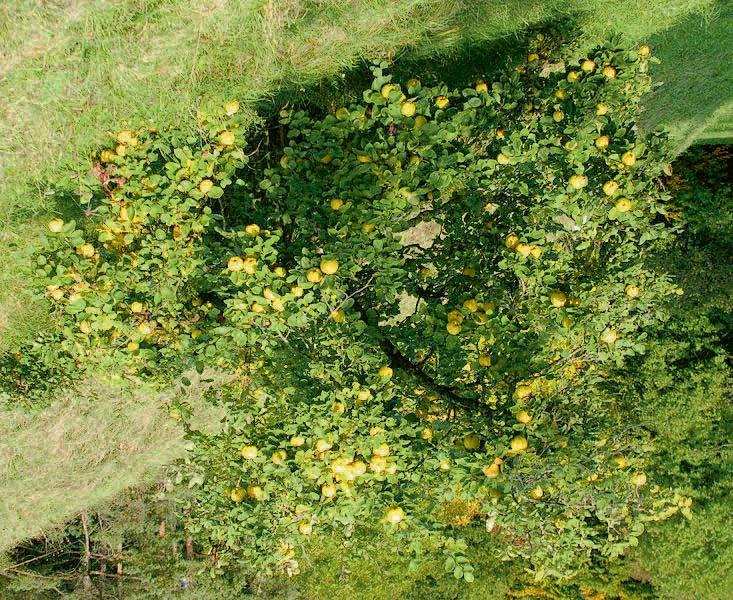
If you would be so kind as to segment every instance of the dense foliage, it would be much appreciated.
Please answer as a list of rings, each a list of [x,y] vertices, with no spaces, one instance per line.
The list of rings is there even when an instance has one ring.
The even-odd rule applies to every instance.
[[[656,341],[662,330],[675,328],[674,303],[685,292],[653,258],[674,243],[675,219],[660,179],[670,159],[663,136],[638,139],[634,128],[639,98],[648,88],[648,49],[600,49],[589,57],[549,54],[540,39],[527,61],[492,81],[460,90],[392,80],[382,64],[362,102],[321,118],[285,109],[280,115],[280,144],[242,128],[236,102],[202,112],[200,137],[152,130],[121,131],[114,148],[103,151],[84,183],[87,218],[77,223],[54,220],[37,269],[56,308],[60,327],[4,369],[20,371],[39,361],[57,377],[76,377],[83,370],[112,369],[127,377],[187,383],[190,369],[218,368],[234,376],[211,400],[227,408],[226,428],[216,435],[190,431],[190,454],[177,473],[185,532],[205,547],[213,574],[225,574],[244,562],[264,572],[298,573],[298,547],[306,535],[319,534],[341,541],[381,527],[416,570],[439,549],[443,569],[470,583],[476,576],[471,547],[485,540],[497,560],[522,560],[537,580],[561,581],[628,553],[649,524],[680,512],[689,519],[695,488],[671,466],[695,461],[663,428],[668,425],[683,438],[725,404],[721,395],[689,403],[706,416],[672,424],[689,397],[679,386],[707,389],[692,373],[680,382],[664,370],[690,348]],[[699,377],[720,391],[728,374],[721,355],[707,354]],[[189,406],[171,406],[171,417],[187,423]],[[628,384],[630,372],[641,373],[638,387]]]

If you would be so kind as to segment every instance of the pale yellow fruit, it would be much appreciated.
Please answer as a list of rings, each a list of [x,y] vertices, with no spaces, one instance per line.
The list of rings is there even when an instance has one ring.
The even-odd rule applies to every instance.
[[[344,202],[343,200],[339,198],[335,198],[330,201],[330,206],[332,210],[339,210],[344,206]]]
[[[523,243],[518,243],[514,249],[518,253],[524,257],[528,257],[531,253],[532,248],[531,245]]]
[[[556,122],[561,122],[564,118],[564,113],[561,111],[554,111],[552,115],[553,120]]]
[[[510,158],[502,152],[498,155],[496,159],[498,163],[502,165],[506,165],[510,163]]]
[[[279,449],[274,452],[271,457],[272,464],[280,465],[284,464],[287,458],[287,453],[284,449]]]
[[[78,252],[81,255],[85,258],[92,258],[96,253],[95,249],[93,245],[89,243],[85,243],[79,247]]]
[[[214,184],[212,180],[208,179],[203,179],[199,184],[198,188],[201,193],[206,194],[213,188]]]
[[[579,190],[587,186],[588,180],[586,176],[576,174],[571,176],[568,181],[569,185],[574,189]]]
[[[535,52],[533,52],[528,54],[528,58],[527,59],[529,63],[536,62],[538,59],[539,61],[539,54]]]
[[[240,487],[236,487],[231,490],[230,494],[230,498],[232,502],[237,503],[241,503],[246,496],[246,490]]]
[[[402,521],[405,517],[405,513],[403,509],[399,508],[393,508],[388,510],[386,514],[386,520],[391,524],[396,524]]]
[[[336,273],[339,268],[339,262],[335,259],[323,259],[320,264],[320,269],[324,274],[328,275],[332,275]]]
[[[307,271],[306,277],[309,282],[313,283],[317,283],[321,282],[323,275],[319,268],[312,268]]]
[[[309,523],[302,523],[298,525],[298,530],[301,535],[311,535],[311,534],[313,530],[312,525]]]
[[[529,397],[532,393],[532,389],[530,385],[524,384],[518,384],[515,389],[515,394],[517,398],[522,399]]]
[[[133,137],[133,134],[128,130],[123,130],[118,133],[116,137],[117,141],[121,144],[129,144]]]
[[[387,467],[387,463],[386,458],[382,457],[373,457],[369,463],[369,467],[371,471],[378,474],[384,472]]]
[[[516,416],[517,421],[523,424],[529,424],[532,420],[532,418],[530,414],[526,411],[520,411]]]
[[[91,325],[88,321],[84,320],[79,324],[79,328],[82,333],[87,334],[91,333],[92,329]]]
[[[294,447],[300,447],[304,445],[305,444],[305,440],[302,436],[294,435],[290,438],[290,445]]]
[[[581,68],[584,72],[589,73],[593,72],[596,68],[596,64],[593,60],[587,59],[581,63]]]
[[[560,100],[565,100],[567,97],[567,92],[563,88],[559,88],[555,93],[555,97]]]
[[[479,436],[475,434],[471,433],[466,435],[463,440],[463,446],[468,450],[475,450],[479,448],[481,444],[481,440]]]
[[[250,235],[254,237],[258,236],[261,230],[258,224],[250,224],[245,227],[245,232]]]
[[[626,468],[628,465],[628,463],[626,459],[623,455],[617,455],[612,458],[612,459],[615,464],[617,468],[622,469]]]
[[[294,286],[290,288],[290,293],[297,298],[303,297],[304,293],[304,289],[299,286]]]
[[[607,66],[603,68],[602,72],[603,76],[607,79],[615,79],[617,74],[617,73],[616,69],[612,66]]]
[[[362,232],[367,233],[367,234],[372,232],[376,229],[376,225],[372,223],[364,223],[362,226]]]
[[[510,234],[506,237],[505,242],[505,244],[507,248],[511,249],[515,249],[519,243],[519,237],[514,234]]]
[[[362,402],[365,402],[371,399],[371,392],[368,390],[360,390],[357,395],[357,399]]]
[[[462,328],[462,324],[455,322],[448,322],[446,326],[446,328],[447,332],[451,335],[457,335],[461,332]]]
[[[367,470],[367,465],[362,461],[355,461],[352,465],[352,470],[356,477],[361,476],[365,474]]]
[[[320,439],[316,441],[315,448],[316,452],[320,454],[326,452],[332,448],[332,444],[324,439]]]
[[[611,328],[606,328],[603,332],[601,336],[601,341],[609,345],[615,344],[618,339],[618,334],[615,330]]]
[[[260,304],[255,302],[251,307],[251,311],[257,314],[262,314],[266,311],[265,307]]]
[[[346,411],[346,406],[341,402],[336,401],[332,403],[332,411],[337,414],[342,414]]]
[[[527,439],[523,436],[517,436],[511,440],[510,445],[512,452],[520,452],[526,450],[528,447],[528,443]]]
[[[387,444],[383,443],[378,446],[372,450],[373,455],[380,457],[385,457],[390,454],[390,450]]]
[[[478,302],[474,299],[468,299],[463,302],[463,307],[470,312],[474,312],[478,311],[479,307],[479,306]]]
[[[613,196],[619,188],[619,184],[615,181],[609,181],[603,184],[603,189],[604,193],[608,196]]]
[[[106,163],[108,163],[114,160],[116,156],[115,152],[111,151],[113,150],[106,149],[100,153],[100,161]]]
[[[624,153],[621,158],[622,163],[626,166],[629,167],[633,166],[636,162],[636,157],[635,152],[630,150]]]
[[[650,46],[646,45],[643,45],[639,47],[638,51],[639,55],[643,57],[647,57],[651,55],[651,50]]]
[[[445,96],[438,96],[435,101],[435,105],[440,109],[442,110],[446,109],[449,105],[450,103],[449,99]]]
[[[538,486],[533,488],[529,491],[529,495],[531,499],[537,500],[541,499],[543,497],[544,493],[543,489]]]
[[[235,272],[241,272],[244,268],[244,262],[242,258],[238,256],[234,256],[229,259],[227,267],[230,271]]]
[[[277,312],[283,312],[285,309],[285,305],[282,299],[277,298],[271,302],[271,306],[274,311]]]
[[[484,82],[483,81],[479,81],[475,86],[475,91],[480,94],[489,92],[488,91],[488,85]]]
[[[595,145],[598,149],[602,150],[607,148],[610,144],[610,140],[609,136],[605,135],[602,135],[595,140]]]
[[[630,284],[626,286],[625,291],[626,295],[631,298],[638,298],[641,292],[638,286],[634,284]]]
[[[485,367],[490,367],[492,363],[492,360],[490,355],[486,354],[483,354],[479,356],[478,361],[480,366]]]
[[[258,454],[258,450],[256,446],[246,445],[241,447],[240,452],[243,459],[248,460],[254,460]]]
[[[49,292],[50,296],[55,300],[59,300],[64,297],[64,291],[63,289],[55,288],[56,289],[51,289]]]
[[[430,441],[432,439],[433,435],[433,430],[428,427],[427,427],[422,430],[421,434],[421,438],[424,440]]]
[[[275,276],[282,278],[286,276],[287,272],[285,268],[280,266],[273,268],[273,272]]]
[[[384,366],[379,369],[378,373],[379,377],[383,378],[384,379],[390,379],[393,375],[393,369],[388,366]]]
[[[249,498],[257,501],[261,501],[264,497],[264,493],[261,487],[256,485],[248,486],[246,491]]]
[[[240,107],[238,101],[231,101],[224,104],[224,108],[226,115],[230,116],[238,112]]]
[[[190,334],[192,339],[194,339],[194,340],[200,337],[203,333],[200,329],[193,329]]]
[[[578,81],[580,77],[580,73],[576,71],[570,71],[567,76],[567,81],[571,83],[574,83]]]
[[[373,161],[372,160],[368,155],[360,154],[358,155],[357,156],[357,161],[361,163],[370,163]]]
[[[400,111],[403,116],[407,117],[411,117],[415,115],[416,111],[416,103],[407,101],[402,103]]]
[[[144,305],[140,302],[135,302],[131,303],[130,308],[133,313],[139,313],[143,312],[144,308]]]
[[[65,225],[64,220],[56,218],[49,221],[48,225],[48,229],[53,233],[60,233]]]
[[[599,103],[596,107],[596,115],[599,116],[603,116],[607,114],[609,110],[609,108],[607,104],[603,103]]]
[[[394,84],[385,84],[381,89],[381,94],[383,98],[388,99],[390,95],[391,92],[398,89],[398,86]]]
[[[132,341],[127,343],[127,350],[131,352],[135,352],[140,349],[139,348],[139,343],[137,342]]]
[[[500,473],[500,467],[497,463],[493,463],[485,466],[482,470],[484,475],[488,478],[497,478]]]
[[[550,295],[550,300],[553,306],[557,308],[564,307],[567,302],[567,297],[565,293],[559,290],[554,290]]]
[[[622,213],[631,211],[633,207],[632,201],[627,198],[623,197],[617,200],[614,206],[617,211]]]
[[[125,144],[118,144],[115,149],[116,154],[119,156],[125,156],[127,153],[127,148]]]
[[[235,138],[234,134],[230,131],[223,131],[219,136],[219,141],[221,145],[226,146],[230,146],[235,144]]]
[[[643,473],[638,473],[632,476],[630,480],[632,484],[637,487],[641,487],[647,484],[647,478],[646,474],[642,472]]]
[[[439,469],[445,471],[447,471],[451,469],[450,461],[446,459],[441,459],[439,462]]]
[[[330,316],[333,321],[337,323],[344,323],[346,320],[346,316],[344,311],[340,309],[338,309],[332,312],[331,312]]]

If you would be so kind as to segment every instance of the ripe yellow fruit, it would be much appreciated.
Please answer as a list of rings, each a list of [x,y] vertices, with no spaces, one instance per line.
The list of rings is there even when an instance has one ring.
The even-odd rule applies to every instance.
[[[230,271],[235,272],[241,272],[244,268],[244,262],[242,258],[238,256],[234,256],[229,259],[227,267]]]
[[[193,329],[190,334],[192,339],[194,339],[194,340],[200,337],[203,333],[200,329]]]
[[[571,83],[574,83],[578,81],[580,77],[580,73],[576,71],[570,71],[567,76],[567,81]]]
[[[264,493],[261,487],[256,485],[251,485],[246,488],[247,497],[257,501],[261,501],[264,497]]]
[[[463,440],[464,447],[468,450],[475,450],[479,448],[481,444],[481,440],[479,436],[473,433],[466,435]]]
[[[311,534],[313,530],[312,525],[309,523],[302,523],[298,525],[298,530],[301,535],[311,535]]]
[[[367,466],[364,462],[360,461],[355,461],[351,466],[353,472],[356,477],[361,476],[365,474],[367,470]]]
[[[552,117],[555,122],[561,122],[564,118],[564,113],[561,111],[554,111]]]
[[[427,427],[422,430],[421,434],[421,438],[424,440],[429,441],[431,440],[433,436],[433,432],[431,428]]]
[[[79,247],[78,252],[81,255],[85,258],[92,258],[95,254],[95,249],[93,245],[89,243],[85,243]]]
[[[641,292],[638,286],[634,284],[630,284],[626,286],[625,291],[626,295],[631,298],[638,298]]]
[[[536,259],[540,258],[542,254],[542,248],[533,245],[530,252],[532,256]]]
[[[225,146],[229,146],[234,145],[235,141],[235,137],[233,132],[229,131],[223,131],[219,136],[219,141],[221,145]]]
[[[636,162],[636,156],[634,151],[631,150],[624,153],[621,158],[622,163],[626,166],[629,167],[633,166]]]
[[[470,312],[474,312],[478,311],[479,307],[478,302],[474,299],[468,299],[463,302],[463,307]]]
[[[320,454],[326,452],[332,448],[332,444],[324,439],[320,439],[316,441],[315,448],[316,452]]]
[[[517,452],[525,451],[528,447],[528,443],[527,439],[523,436],[517,436],[511,440],[510,445],[512,451],[516,453]]]
[[[130,310],[134,313],[139,313],[143,312],[144,308],[144,305],[140,302],[135,302],[131,303],[130,308]]]
[[[230,498],[232,502],[237,503],[241,503],[246,496],[246,490],[240,487],[236,487],[231,490],[230,494]]]
[[[379,369],[378,373],[379,377],[383,378],[384,379],[390,379],[393,375],[393,369],[388,366],[384,366]]]
[[[565,293],[559,290],[554,290],[550,295],[550,300],[553,306],[557,308],[562,308],[567,302],[567,297]]]
[[[150,335],[154,332],[155,328],[155,323],[151,322],[143,321],[138,326],[138,330],[141,334],[145,336]]]
[[[344,201],[343,200],[339,198],[335,198],[330,201],[330,206],[332,210],[340,210],[343,206],[344,205]]]
[[[334,310],[336,311],[331,312],[330,316],[333,321],[337,323],[342,323],[346,321],[346,316],[344,311],[340,309]]]
[[[304,293],[304,289],[299,286],[294,286],[290,288],[290,293],[297,298],[303,297]]]
[[[243,271],[246,273],[251,275],[255,273],[257,268],[257,260],[253,257],[246,257],[243,262]]]
[[[608,104],[604,103],[598,103],[596,107],[596,115],[599,116],[603,116],[607,114],[609,110]]]
[[[540,59],[538,53],[534,52],[528,54],[528,62],[534,62]]]
[[[446,326],[446,328],[447,332],[451,335],[457,335],[461,332],[462,328],[462,326],[460,323],[456,322],[449,321]]]
[[[248,460],[254,460],[258,454],[258,450],[256,446],[246,445],[241,447],[240,452],[243,459]]]
[[[638,51],[639,55],[643,57],[647,57],[651,55],[651,50],[650,46],[646,45],[643,45],[639,47]]]
[[[287,453],[284,449],[280,449],[275,451],[272,455],[271,460],[273,464],[280,465],[284,464],[287,458]]]
[[[596,68],[596,64],[593,60],[587,59],[581,63],[581,68],[584,72],[589,73],[593,72]]]
[[[435,101],[436,107],[442,110],[446,109],[449,105],[450,103],[449,99],[445,96],[438,96]]]
[[[488,91],[488,86],[485,82],[481,81],[479,81],[475,86],[475,91],[480,94],[489,92]]]
[[[517,421],[523,424],[528,424],[532,421],[532,417],[531,416],[528,412],[523,410],[519,412],[516,416]]]
[[[335,259],[323,259],[320,264],[320,269],[324,274],[328,275],[332,275],[336,273],[339,268],[339,262]]]
[[[92,330],[92,328],[89,322],[85,320],[79,324],[79,328],[82,333],[86,334],[90,334]]]
[[[317,283],[321,282],[323,275],[319,268],[312,268],[307,271],[306,277],[309,282],[313,283]]]
[[[402,103],[400,111],[403,116],[407,117],[411,117],[415,115],[416,109],[416,103],[408,101]]]
[[[116,155],[112,150],[106,149],[100,153],[100,161],[106,163],[112,162],[115,159]]]
[[[389,456],[390,452],[389,446],[385,443],[378,446],[372,450],[373,456],[384,457]]]
[[[483,367],[487,367],[491,366],[492,362],[491,356],[487,354],[481,354],[478,359],[479,365]]]
[[[608,196],[613,196],[619,188],[619,184],[615,181],[609,181],[603,184],[603,189],[604,193]]]
[[[121,144],[129,144],[133,138],[132,133],[128,130],[123,130],[118,133],[116,137],[117,141]]]
[[[484,474],[487,478],[496,478],[500,473],[500,467],[498,463],[494,463],[485,466],[482,470]]]
[[[537,487],[533,488],[529,491],[529,495],[531,499],[537,500],[541,499],[543,497],[544,493],[543,489],[541,487],[537,486]]]
[[[61,233],[61,231],[64,227],[64,222],[60,219],[51,219],[48,223],[48,230],[52,233]]]
[[[595,140],[595,145],[598,149],[602,150],[607,148],[610,144],[610,140],[609,136],[605,135],[602,135]]]
[[[337,414],[342,414],[345,412],[346,408],[345,404],[337,401],[332,403],[332,411]]]
[[[498,163],[502,165],[506,165],[510,163],[510,158],[502,152],[497,156],[497,158],[496,159]]]
[[[125,156],[127,152],[126,145],[122,144],[118,144],[115,149],[116,154],[119,156]]]
[[[371,392],[368,390],[360,390],[357,395],[357,399],[361,402],[365,402],[371,399]]]
[[[140,349],[139,348],[139,343],[137,342],[132,341],[127,343],[127,350],[131,352],[135,352]]]
[[[405,513],[403,509],[399,508],[393,508],[388,510],[386,514],[386,520],[391,524],[396,524],[402,521],[405,517]]]
[[[262,314],[266,311],[265,307],[260,304],[256,302],[251,306],[251,311],[258,314]]]
[[[630,480],[632,484],[637,487],[641,487],[647,484],[647,477],[645,473],[641,472],[636,474],[632,476]]]
[[[567,97],[567,93],[565,89],[561,88],[559,88],[555,93],[555,97],[560,100],[565,100]]]
[[[617,455],[612,458],[613,461],[617,467],[617,468],[622,469],[626,468],[628,465],[628,463],[626,459],[623,455]]]
[[[367,234],[372,232],[376,229],[376,225],[375,225],[371,223],[364,223],[362,226],[362,232]]]
[[[305,440],[302,436],[294,435],[290,438],[290,445],[294,447],[300,447],[304,445],[305,444]]]
[[[284,302],[280,299],[278,298],[272,301],[271,304],[272,309],[276,312],[282,312],[285,310],[285,306]]]
[[[387,463],[386,458],[382,457],[373,457],[369,463],[369,467],[371,471],[378,474],[384,472],[387,467]]]
[[[618,212],[628,212],[632,210],[633,206],[632,202],[628,198],[622,197],[617,200],[614,206]]]
[[[287,275],[287,271],[284,267],[278,266],[273,269],[273,274],[278,277],[282,278],[286,276]]]
[[[606,328],[603,332],[601,336],[601,341],[609,345],[615,344],[618,339],[618,334],[615,330],[611,328]]]
[[[212,180],[208,179],[205,179],[200,182],[198,187],[200,192],[204,194],[208,194],[209,191],[213,188],[214,184]]]
[[[505,244],[507,248],[511,249],[515,249],[516,247],[519,243],[519,237],[514,234],[510,234],[506,237],[505,241]]]
[[[515,389],[515,394],[517,398],[522,399],[526,398],[532,395],[532,389],[530,385],[524,384],[518,384]]]
[[[390,95],[391,92],[398,89],[398,86],[394,84],[385,84],[381,89],[381,94],[383,98],[388,99]]]
[[[258,236],[261,230],[258,224],[250,224],[245,227],[245,232],[250,235],[254,237]]]
[[[574,189],[579,190],[587,186],[588,180],[586,176],[582,175],[576,175],[571,176],[568,181],[569,185]]]
[[[462,313],[457,310],[453,310],[448,313],[447,317],[449,322],[457,323],[459,324],[464,321],[464,317]]]
[[[607,66],[603,68],[602,72],[603,76],[607,79],[615,79],[617,74],[617,73],[616,69],[612,66]]]
[[[524,257],[528,257],[531,253],[532,248],[530,244],[520,243],[513,249],[518,253]]]
[[[364,164],[373,162],[372,161],[372,160],[368,155],[361,154],[357,155],[357,161]]]
[[[225,112],[228,116],[230,116],[234,114],[238,111],[240,107],[238,102],[236,101],[231,101],[224,104],[224,108]]]

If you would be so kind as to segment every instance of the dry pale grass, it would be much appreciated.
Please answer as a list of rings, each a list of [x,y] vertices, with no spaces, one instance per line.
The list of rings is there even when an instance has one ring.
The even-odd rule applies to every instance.
[[[0,505],[0,552],[5,551],[24,539],[40,536],[46,531],[61,525],[84,509],[108,502],[128,488],[154,476],[163,466],[184,455],[183,428],[170,417],[168,406],[175,392],[160,393],[147,385],[106,379],[89,380],[78,389],[68,390],[45,411],[34,413],[17,410],[0,412],[0,491],[3,501]],[[206,384],[191,374],[192,385],[185,392],[185,399],[194,409],[194,426],[204,429],[216,428],[222,415],[201,398],[207,389],[224,381],[223,376],[208,376]]]

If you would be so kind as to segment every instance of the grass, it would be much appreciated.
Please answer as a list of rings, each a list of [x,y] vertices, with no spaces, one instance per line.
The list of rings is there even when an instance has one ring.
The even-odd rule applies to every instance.
[[[161,467],[184,455],[183,429],[169,416],[167,407],[172,395],[158,393],[143,386],[134,387],[121,382],[97,380],[83,383],[73,390],[69,390],[45,411],[33,413],[21,410],[0,411],[0,488],[4,497],[0,512],[0,554],[24,539],[34,537],[61,525],[84,509],[108,502],[119,495],[127,488],[157,474]],[[194,377],[193,383],[186,393],[186,399],[195,409],[197,428],[211,428],[218,422],[219,413],[200,401],[206,388]]]

